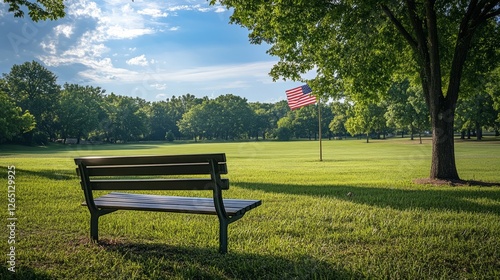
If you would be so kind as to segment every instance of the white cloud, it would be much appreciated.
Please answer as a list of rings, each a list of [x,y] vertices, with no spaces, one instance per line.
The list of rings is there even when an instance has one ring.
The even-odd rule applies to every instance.
[[[100,18],[102,15],[101,10],[97,5],[95,2],[86,0],[76,0],[67,4],[67,12],[69,16],[80,17]]]
[[[193,10],[193,6],[187,5],[179,5],[175,6],[172,6],[166,9],[169,11],[172,12],[180,11]]]
[[[222,13],[227,11],[227,9],[221,6],[219,6],[215,8],[215,12],[218,13]]]
[[[67,38],[70,38],[73,33],[73,27],[72,25],[62,24],[63,25],[59,25],[54,28],[56,37],[57,36],[63,35]]]
[[[269,70],[275,62],[270,61],[229,65],[222,65],[206,67],[200,67],[175,71],[167,71],[163,69],[158,69],[138,72],[120,68],[114,68],[108,58],[106,61],[97,63],[81,62],[93,69],[82,72],[85,77],[98,83],[106,82],[110,76],[123,83],[138,83],[146,84],[157,89],[168,82],[186,82],[191,83],[204,82],[231,81],[224,87],[221,83],[217,88],[237,88],[246,87],[244,80],[259,78],[266,75]],[[136,60],[144,63],[140,55]],[[226,86],[231,84],[231,87]]]
[[[126,61],[127,64],[130,65],[147,66],[149,64],[144,54],[143,55],[132,58]]]
[[[159,9],[150,8],[146,8],[142,10],[139,10],[138,12],[139,14],[146,15],[150,16],[154,18],[167,17],[169,13],[163,12]]]
[[[267,61],[263,62],[248,63],[232,65],[221,65],[206,67],[199,67],[190,69],[186,69],[162,74],[164,79],[170,81],[198,82],[243,77],[261,77],[267,74],[272,67],[277,62],[271,61]]]
[[[213,80],[218,84],[211,88],[218,89],[247,87],[247,77],[265,76],[275,62],[264,62],[236,65],[223,65],[208,67],[165,69],[158,69],[144,68],[139,72],[115,66],[110,57],[124,57],[132,53],[142,51],[143,46],[131,47],[127,46],[121,49],[121,54],[115,48],[110,52],[112,46],[111,41],[129,40],[164,31],[177,31],[182,27],[165,21],[170,13],[181,11],[205,12],[210,11],[218,13],[226,10],[220,6],[210,6],[206,3],[168,6],[170,4],[163,1],[146,1],[124,2],[120,0],[107,0],[96,2],[89,0],[68,0],[66,22],[54,28],[54,35],[43,40],[40,45],[47,54],[38,56],[47,66],[56,66],[77,64],[86,67],[85,71],[80,71],[78,75],[93,83],[101,84],[110,82],[123,84],[142,83],[145,88],[152,88],[158,90],[165,90],[168,82],[185,82],[192,83],[201,82],[208,86]],[[155,65],[158,67],[159,63],[153,59],[147,59],[145,53],[125,61],[126,65],[143,67]],[[68,40],[61,42],[63,38],[70,38],[73,44],[68,46]]]
[[[155,96],[155,99],[158,100],[164,100],[168,97],[167,96],[166,94],[159,94]]]
[[[44,51],[48,52],[49,54],[54,55],[57,53],[56,41],[54,40],[48,40],[41,42],[40,45]]]
[[[167,89],[167,84],[162,84],[156,83],[158,84],[153,84],[150,86],[157,90],[163,90]]]

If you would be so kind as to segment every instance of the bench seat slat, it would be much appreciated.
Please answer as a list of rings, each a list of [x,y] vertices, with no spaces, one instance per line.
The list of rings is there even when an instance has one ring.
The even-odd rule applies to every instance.
[[[185,213],[208,214],[217,215],[214,205],[213,198],[180,197],[176,196],[143,195],[139,194],[111,193],[93,200],[98,208],[113,209],[132,210],[155,211]],[[228,215],[240,215],[248,211],[262,204],[260,200],[250,200],[224,199],[224,205]],[[84,202],[82,205],[86,205]]]
[[[105,195],[106,199],[117,200],[115,201],[127,200],[132,199],[136,201],[142,201],[150,203],[156,203],[160,204],[164,203],[179,204],[193,204],[202,205],[213,206],[213,198],[187,197],[171,196],[153,195],[122,193],[113,192]],[[259,202],[259,200],[230,199],[224,199],[224,204],[226,208],[241,208],[253,203],[254,202]],[[99,199],[103,197],[97,198]]]
[[[193,178],[187,179],[184,178],[180,179],[116,179],[90,180],[89,185],[92,190],[209,190],[213,189],[213,182],[209,179],[203,179]],[[221,189],[225,190],[229,189],[229,179],[221,179]]]

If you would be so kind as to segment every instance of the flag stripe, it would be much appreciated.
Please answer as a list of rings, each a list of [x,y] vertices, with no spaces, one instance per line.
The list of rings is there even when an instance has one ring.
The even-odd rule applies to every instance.
[[[288,104],[291,110],[294,110],[302,107],[305,106],[316,103],[316,97],[311,94],[312,91],[308,85],[304,85],[288,90],[286,90],[287,100],[288,98]]]

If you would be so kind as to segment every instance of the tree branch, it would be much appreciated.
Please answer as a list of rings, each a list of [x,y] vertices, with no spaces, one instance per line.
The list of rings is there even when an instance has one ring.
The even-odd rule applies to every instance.
[[[489,12],[491,13],[487,13],[478,20],[479,25],[480,24],[488,20],[489,19],[500,15],[500,9],[496,9],[498,10],[493,10]]]
[[[386,5],[382,4],[380,6],[382,10],[387,16],[390,20],[395,26],[398,30],[408,42],[412,48],[416,49],[418,48],[418,44],[417,42],[405,28],[401,23],[394,15],[390,9],[386,6]]]

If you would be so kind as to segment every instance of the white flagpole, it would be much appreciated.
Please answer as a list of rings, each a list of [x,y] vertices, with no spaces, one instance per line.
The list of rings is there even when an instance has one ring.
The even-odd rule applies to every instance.
[[[319,131],[319,135],[320,153],[320,161],[322,161],[323,160],[322,155],[322,136],[321,119],[321,108],[320,97],[318,100],[318,115]]]

